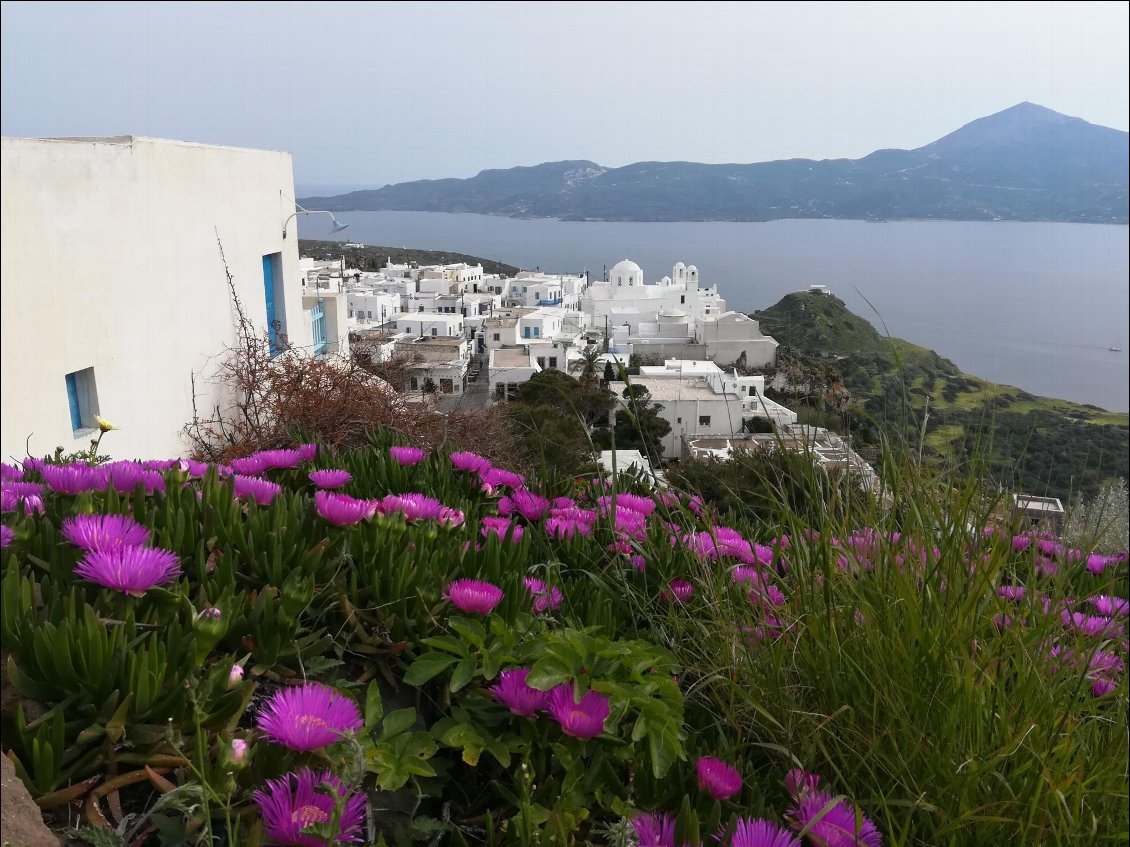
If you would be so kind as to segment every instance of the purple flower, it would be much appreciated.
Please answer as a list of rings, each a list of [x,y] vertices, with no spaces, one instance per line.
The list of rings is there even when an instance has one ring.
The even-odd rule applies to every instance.
[[[1022,552],[1026,550],[1030,547],[1032,540],[1029,536],[1021,535],[1017,535],[1012,537],[1012,549],[1016,552]]]
[[[86,550],[97,550],[131,546],[144,546],[150,542],[150,531],[127,515],[87,515],[83,514],[64,520],[61,528],[63,536],[69,543]]]
[[[625,492],[617,495],[615,499],[615,506],[617,511],[623,509],[635,512],[645,517],[651,514],[656,508],[656,503],[652,499]],[[613,504],[613,499],[609,494],[598,498],[597,503],[603,514],[607,514],[611,511]]]
[[[724,800],[735,795],[741,790],[742,780],[738,771],[720,759],[712,757],[700,757],[697,761],[696,766],[698,777],[698,784],[700,788],[709,792],[715,799]]]
[[[427,451],[421,448],[409,446],[393,446],[389,448],[390,457],[403,467],[408,467],[416,465],[424,459],[427,455]]]
[[[1025,587],[1021,585],[1001,585],[997,591],[997,595],[1003,598],[1013,601],[1018,601],[1023,599],[1025,595]]]
[[[671,580],[668,584],[668,591],[663,591],[662,596],[674,603],[680,605],[686,603],[694,593],[694,587],[688,580],[676,578]]]
[[[349,526],[357,524],[372,517],[377,511],[377,501],[357,499],[345,494],[328,492],[319,490],[314,495],[315,508],[319,516],[335,526]]]
[[[135,462],[122,461],[104,466],[108,476],[108,481],[119,493],[126,494],[132,493],[139,485],[143,485],[146,495],[151,495],[158,491],[165,491],[165,481],[160,471],[147,468],[143,465]]]
[[[502,497],[498,503],[498,510],[501,515],[509,515],[516,512],[529,521],[536,521],[543,517],[550,509],[550,501],[545,498],[526,489],[517,489],[508,496]]]
[[[857,813],[855,807],[849,802],[836,799],[835,795],[824,791],[803,792],[788,811],[792,826],[798,831],[806,830],[810,841],[823,847],[882,847],[882,835],[873,822]]]
[[[318,448],[318,443],[308,443],[297,446],[296,451],[299,455],[301,461],[306,462],[313,462],[317,456]]]
[[[525,478],[519,474],[499,468],[492,467],[480,472],[480,478],[484,485],[488,485],[493,489],[501,486],[505,486],[513,490],[521,488],[525,483]]]
[[[445,505],[438,500],[420,493],[406,493],[400,495],[392,494],[385,496],[379,503],[378,509],[381,514],[390,514],[399,513],[408,521],[431,520],[438,520],[444,515]]]
[[[263,453],[255,453],[250,456],[234,459],[230,462],[230,466],[236,474],[245,475],[256,475],[265,472],[268,468],[267,463]]]
[[[484,615],[489,615],[503,599],[504,591],[491,583],[472,579],[459,579],[450,583],[444,596],[448,600],[463,612]]]
[[[491,463],[486,458],[472,452],[466,451],[455,452],[450,455],[451,464],[457,470],[472,472],[476,474],[480,474],[491,467]]]
[[[179,556],[172,551],[136,546],[123,546],[89,551],[74,569],[76,576],[128,595],[140,596],[151,587],[175,580],[181,573]]]
[[[820,775],[796,768],[788,771],[784,780],[786,789],[794,799],[806,793],[815,791],[819,788]]]
[[[207,473],[211,466],[206,462],[201,462],[189,459],[185,459],[180,461],[179,465],[180,469],[192,477],[203,478]]]
[[[61,465],[45,464],[40,469],[40,473],[47,486],[59,494],[76,495],[89,491],[102,490],[107,486],[108,472],[103,468],[86,466],[81,464]]]
[[[308,479],[321,489],[340,489],[352,481],[353,477],[348,471],[341,469],[321,469],[309,472]]]
[[[501,539],[508,537],[513,544],[522,541],[525,528],[519,524],[513,524],[510,518],[494,516],[484,516],[481,521],[480,535],[486,539],[492,532]]]
[[[1089,601],[1098,613],[1103,616],[1112,617],[1118,616],[1123,617],[1130,614],[1130,602],[1122,598],[1105,595],[1097,595],[1089,598]]]
[[[534,613],[542,613],[548,610],[558,608],[563,600],[563,594],[559,589],[533,577],[526,577],[523,582],[534,598],[532,609]]]
[[[316,683],[308,683],[298,687],[281,689],[275,692],[260,712],[257,719],[258,728],[272,740],[292,750],[306,752],[323,748],[333,743],[344,734],[361,728],[363,724],[357,705],[352,699],[327,686]]]
[[[571,518],[551,516],[544,522],[544,528],[549,536],[560,541],[572,540],[575,535],[591,536],[593,531],[592,524],[583,523]]]
[[[498,683],[490,689],[496,698],[513,713],[525,717],[533,717],[536,712],[545,708],[549,693],[532,688],[525,682],[531,670],[524,668],[515,668],[503,671],[500,675]]]
[[[259,808],[265,834],[271,842],[288,847],[326,847],[326,839],[316,836],[302,834],[304,829],[316,824],[329,823],[333,820],[335,804],[334,794],[346,798],[336,843],[356,843],[362,841],[365,809],[365,799],[363,793],[351,790],[328,771],[317,775],[306,767],[277,779],[267,781],[264,787],[255,791],[253,797]]]
[[[1087,636],[1111,638],[1119,637],[1126,631],[1124,626],[1108,618],[1100,616],[1088,616],[1083,613],[1064,610],[1061,614],[1061,622],[1065,627],[1073,629]]]
[[[738,818],[733,835],[727,843],[727,847],[801,847],[801,841],[789,831],[768,820],[760,819]]]
[[[1096,679],[1092,685],[1092,695],[1097,698],[1102,697],[1110,693],[1116,689],[1117,683],[1111,680],[1105,679]]]
[[[0,480],[5,482],[22,480],[24,476],[24,470],[18,466],[10,465],[6,463],[0,463]]]
[[[303,453],[295,449],[280,449],[259,452],[257,456],[262,463],[264,470],[297,468],[303,461]]]
[[[18,498],[25,498],[29,496],[42,496],[44,492],[44,487],[41,483],[18,481],[4,482],[1,489],[6,492],[10,492]]]
[[[603,732],[603,725],[610,712],[609,697],[592,690],[587,691],[578,703],[576,701],[573,683],[562,683],[551,690],[546,711],[557,721],[565,734],[585,740],[595,737]]]
[[[251,498],[258,506],[269,506],[273,500],[282,490],[281,486],[276,483],[256,477],[236,474],[232,476],[233,484],[233,496],[239,499]]]
[[[664,814],[638,813],[632,821],[632,825],[635,830],[639,847],[675,847],[675,832],[676,822],[671,815]]]
[[[10,546],[14,539],[15,535],[14,530],[7,525],[0,525],[0,548],[4,548]]]

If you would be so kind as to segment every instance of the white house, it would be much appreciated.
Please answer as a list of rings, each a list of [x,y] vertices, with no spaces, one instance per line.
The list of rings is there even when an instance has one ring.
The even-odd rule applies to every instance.
[[[228,401],[220,386],[209,380],[219,355],[236,344],[235,309],[224,266],[247,316],[261,329],[272,327],[297,346],[313,347],[316,309],[304,310],[294,221],[286,222],[295,211],[292,160],[287,153],[126,136],[76,139],[3,138],[0,156],[3,190],[0,202],[3,247],[0,286],[0,381],[3,413],[0,417],[0,451],[7,457],[86,449],[98,414],[121,426],[102,443],[115,457],[181,456],[186,448],[181,429],[193,418],[193,381],[202,413]]]
[[[488,356],[488,377],[490,397],[496,401],[507,401],[517,390],[519,385],[529,380],[542,369],[537,363],[534,355],[528,348],[516,347],[501,349],[490,349]]]

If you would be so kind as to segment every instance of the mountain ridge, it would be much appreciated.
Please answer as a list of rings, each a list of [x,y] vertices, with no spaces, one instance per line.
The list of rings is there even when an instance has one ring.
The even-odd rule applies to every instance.
[[[412,181],[332,196],[302,198],[301,204],[335,211],[430,211],[576,220],[669,221],[762,221],[789,218],[1012,220],[1128,224],[1130,134],[1026,102],[970,122],[935,141],[912,150],[879,149],[859,159],[786,159],[756,163],[637,162],[613,169],[584,158],[503,169],[485,169],[473,177]]]

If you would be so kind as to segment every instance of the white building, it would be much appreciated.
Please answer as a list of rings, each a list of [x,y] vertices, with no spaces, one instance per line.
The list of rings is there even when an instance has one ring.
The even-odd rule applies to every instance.
[[[491,349],[488,355],[488,379],[490,398],[494,401],[505,401],[510,399],[521,384],[530,380],[534,375],[543,369],[537,364],[534,354],[524,347],[513,347],[502,349]]]
[[[3,399],[0,420],[0,449],[5,457],[87,449],[97,413],[122,427],[103,441],[104,449],[116,457],[155,457],[183,455],[182,429],[193,417],[193,377],[202,414],[228,402],[220,387],[209,380],[219,355],[236,343],[235,312],[224,263],[246,314],[263,331],[271,325],[296,346],[314,347],[313,313],[304,310],[294,221],[284,239],[284,225],[295,211],[291,155],[285,153],[135,137],[74,139],[2,139],[2,249],[0,377]]]
[[[761,333],[758,322],[742,314],[728,311],[726,301],[718,294],[717,286],[701,287],[698,268],[678,262],[672,269],[672,274],[652,284],[645,284],[642,269],[634,262],[624,260],[613,267],[606,281],[591,284],[583,294],[582,306],[595,327],[604,329],[611,348],[618,352],[660,356],[675,356],[681,359],[709,359],[728,364],[744,359],[748,367],[770,366],[775,363],[777,341]]]

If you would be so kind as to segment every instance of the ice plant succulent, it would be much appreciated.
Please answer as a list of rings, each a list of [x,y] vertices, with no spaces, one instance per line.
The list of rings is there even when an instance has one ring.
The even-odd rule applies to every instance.
[[[376,501],[357,499],[345,494],[335,493],[319,490],[314,495],[315,508],[319,516],[335,526],[352,526],[372,517],[377,512],[377,505]]]
[[[724,800],[733,796],[741,790],[742,780],[738,771],[720,759],[712,757],[700,757],[697,761],[696,766],[699,788],[709,792],[715,799]]]
[[[558,608],[563,600],[563,594],[558,588],[533,577],[524,578],[524,584],[533,597],[532,611],[538,614]]]
[[[677,578],[671,580],[668,584],[668,589],[662,593],[663,597],[673,603],[680,605],[684,604],[694,595],[694,585],[685,579]]]
[[[326,839],[310,834],[304,834],[303,830],[314,825],[332,823],[335,810],[335,795],[345,799],[338,832],[334,838],[334,843],[356,843],[362,841],[364,824],[365,798],[361,792],[352,791],[329,772],[316,773],[306,768],[267,781],[264,787],[255,791],[253,795],[262,819],[264,833],[271,842],[289,847],[326,847]]]
[[[639,847],[675,847],[675,819],[669,814],[639,813],[632,819],[632,826],[635,831]]]
[[[0,525],[0,548],[6,547],[10,546],[14,539],[15,534],[13,529],[6,525]]]
[[[533,717],[536,712],[545,708],[549,693],[535,689],[528,685],[526,680],[530,672],[528,668],[514,668],[503,671],[500,675],[498,683],[490,689],[496,698],[513,713],[525,717]]]
[[[98,550],[118,547],[139,546],[147,545],[150,540],[150,531],[127,515],[91,515],[81,514],[64,520],[61,528],[63,537],[70,543],[85,550]]]
[[[409,446],[393,446],[389,448],[389,453],[392,459],[396,461],[400,466],[405,467],[413,466],[419,463],[427,456],[427,451],[421,448]]]
[[[295,751],[308,752],[328,746],[344,734],[361,728],[363,724],[357,704],[350,698],[327,686],[316,683],[308,683],[301,686],[277,690],[260,712],[257,719],[258,728],[273,741]]]
[[[546,708],[549,713],[560,725],[565,734],[584,740],[590,740],[603,732],[603,725],[610,712],[609,697],[592,690],[587,691],[578,703],[576,699],[573,683],[562,683],[551,690]]]
[[[825,791],[816,790],[803,792],[796,799],[788,814],[792,826],[798,831],[806,831],[809,841],[823,847],[882,847],[882,835],[874,823],[860,814],[850,802],[838,799],[835,795]]]
[[[761,819],[738,818],[732,836],[725,843],[726,847],[801,847],[801,840],[788,830],[769,820]],[[723,836],[717,840],[721,841]]]
[[[128,595],[142,596],[149,588],[175,580],[181,572],[179,555],[171,551],[137,546],[121,546],[87,551],[86,555],[75,568],[76,576]]]
[[[242,475],[238,473],[232,476],[233,484],[233,495],[238,499],[251,499],[259,506],[266,506],[271,504],[276,496],[283,490],[279,484],[256,477]]]
[[[353,477],[348,471],[341,469],[321,469],[309,472],[308,479],[321,489],[340,489],[352,481]]]
[[[471,579],[459,579],[451,582],[448,586],[444,597],[462,611],[474,614],[489,615],[502,600],[504,596],[503,590],[489,582]]]

